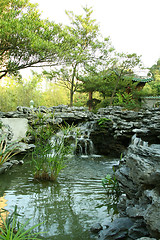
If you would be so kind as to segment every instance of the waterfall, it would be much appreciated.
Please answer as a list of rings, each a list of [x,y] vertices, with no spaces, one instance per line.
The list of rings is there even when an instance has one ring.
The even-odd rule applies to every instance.
[[[78,128],[79,134],[77,136],[77,143],[76,154],[81,155],[90,155],[94,154],[94,146],[92,140],[90,139],[90,135],[93,128],[93,126],[95,122],[93,120],[92,122],[88,122],[79,124],[77,128]]]
[[[135,146],[139,146],[148,147],[148,142],[143,141],[142,139],[137,137],[135,133],[132,138],[131,143],[132,144]]]
[[[90,135],[93,128],[93,126],[95,123],[95,121],[89,121],[91,122],[81,123],[79,124],[75,127],[71,127],[71,128],[64,137],[63,133],[64,134],[62,130],[59,131],[56,135],[52,137],[52,142],[56,141],[57,138],[61,139],[61,138],[65,137],[66,143],[69,144],[74,145],[75,147],[75,153],[73,154],[84,156],[86,156],[94,154],[94,146],[92,140],[90,139]]]

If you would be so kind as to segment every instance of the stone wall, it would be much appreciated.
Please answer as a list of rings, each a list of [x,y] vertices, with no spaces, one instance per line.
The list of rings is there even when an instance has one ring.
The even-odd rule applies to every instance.
[[[95,149],[98,154],[118,156],[123,152],[124,152],[129,145],[131,141],[132,136],[136,133],[137,137],[139,137],[143,140],[149,142],[149,144],[156,143],[160,143],[160,108],[143,109],[137,112],[133,111],[127,111],[120,107],[112,107],[102,108],[95,114],[83,107],[69,107],[65,105],[58,105],[60,106],[49,107],[51,108],[42,107],[36,108],[18,107],[17,111],[4,113],[0,111],[0,118],[26,118],[31,125],[35,117],[35,113],[39,112],[46,114],[47,122],[51,124],[63,123],[65,121],[70,124],[74,123],[76,125],[81,122],[93,121],[92,128],[90,132],[90,137],[93,142]],[[102,118],[108,119],[103,127],[98,124],[97,120]]]

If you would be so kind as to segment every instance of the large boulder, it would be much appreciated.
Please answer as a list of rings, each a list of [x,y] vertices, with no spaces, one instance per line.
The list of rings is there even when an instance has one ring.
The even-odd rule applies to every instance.
[[[148,144],[140,139],[136,137],[132,138],[132,143],[129,147],[123,159],[121,160],[119,169],[116,172],[116,177],[120,184],[121,189],[126,196],[125,201],[123,201],[124,206],[122,207],[121,200],[119,203],[119,209],[122,214],[121,209],[125,209],[125,213],[128,217],[136,219],[143,219],[149,232],[153,237],[160,238],[160,223],[159,219],[160,213],[160,193],[159,189],[160,185],[160,145],[156,144],[148,146]]]

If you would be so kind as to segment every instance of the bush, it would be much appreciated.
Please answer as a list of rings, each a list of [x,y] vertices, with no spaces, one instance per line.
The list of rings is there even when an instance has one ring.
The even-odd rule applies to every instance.
[[[19,144],[15,142],[7,142],[7,137],[6,139],[5,135],[4,135],[0,137],[0,165],[1,165],[12,158],[12,157],[20,152],[19,148]]]
[[[32,153],[31,162],[31,164],[33,168],[33,174],[35,179],[47,180],[54,181],[56,180],[61,170],[65,168],[69,157],[68,155],[72,153],[73,152],[73,148],[72,146],[68,144],[67,146],[66,141],[66,137],[71,129],[69,125],[64,127],[60,126],[59,127],[60,131],[61,129],[62,134],[58,136],[56,136],[54,131],[50,124],[47,124],[46,119],[47,121],[45,114],[41,113],[38,112],[34,121],[34,124],[38,126],[38,127],[33,129],[30,133],[33,134],[35,141],[35,148]],[[54,136],[53,140],[51,138]]]

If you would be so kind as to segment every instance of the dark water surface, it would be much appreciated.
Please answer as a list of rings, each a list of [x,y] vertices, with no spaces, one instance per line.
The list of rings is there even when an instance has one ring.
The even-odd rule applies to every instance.
[[[108,215],[106,203],[106,193],[101,183],[101,179],[109,173],[112,173],[112,166],[117,163],[117,159],[110,159],[99,156],[88,156],[90,157],[73,158],[68,165],[59,176],[59,177],[56,183],[48,182],[40,182],[33,180],[32,172],[31,171],[30,166],[25,160],[25,164],[21,166],[15,166],[6,173],[0,176],[0,197],[3,196],[7,201],[6,209],[12,213],[16,204],[18,207],[18,212],[23,215],[20,220],[22,223],[31,218],[30,226],[46,221],[36,229],[39,231],[44,231],[48,233],[42,235],[42,239],[52,240],[50,239],[59,240],[84,240],[97,239],[97,235],[90,234],[90,228],[93,224],[98,222],[102,223],[107,217],[109,221],[111,217]]]

